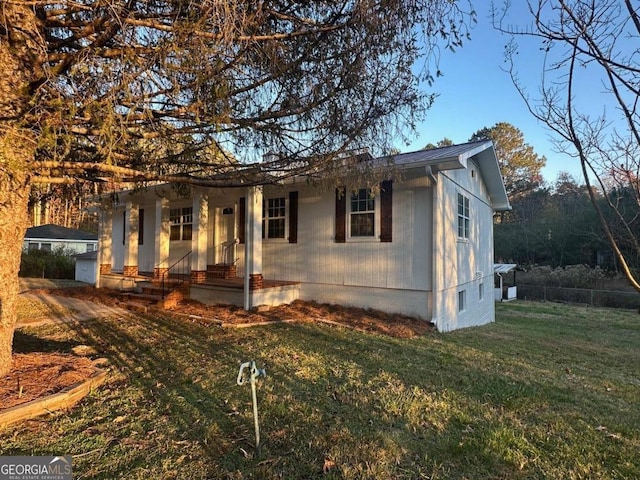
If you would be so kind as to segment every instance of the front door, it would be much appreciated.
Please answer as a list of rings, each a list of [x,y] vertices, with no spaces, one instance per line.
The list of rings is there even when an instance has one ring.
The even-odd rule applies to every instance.
[[[234,205],[225,207],[216,207],[215,256],[215,263],[228,265],[233,264],[236,260],[236,254],[235,209]]]

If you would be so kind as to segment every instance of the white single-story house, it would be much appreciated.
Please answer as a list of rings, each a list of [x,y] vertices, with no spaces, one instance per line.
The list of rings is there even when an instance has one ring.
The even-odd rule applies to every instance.
[[[80,230],[65,227],[53,224],[44,225],[27,228],[24,239],[23,248],[27,250],[40,250],[53,251],[62,247],[70,253],[83,253],[97,250],[98,239],[98,235]]]
[[[414,316],[431,322],[442,332],[494,321],[493,212],[510,208],[493,145],[489,140],[368,160],[374,165],[393,163],[394,175],[375,189],[329,189],[315,186],[304,178],[285,179],[278,184],[259,187],[217,188],[190,187],[188,195],[164,184],[101,197],[97,286],[132,287],[142,274],[159,279],[188,272],[190,297],[206,303],[235,303],[247,309],[260,305],[275,305],[299,299],[377,309]]]

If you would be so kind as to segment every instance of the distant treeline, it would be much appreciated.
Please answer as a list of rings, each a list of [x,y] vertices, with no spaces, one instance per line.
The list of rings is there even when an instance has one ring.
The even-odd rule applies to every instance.
[[[494,233],[495,255],[496,262],[515,263],[522,266],[543,265],[554,267],[563,267],[569,265],[581,265],[598,266],[606,270],[616,272],[617,266],[610,247],[606,240],[585,186],[578,184],[569,174],[561,174],[554,185],[531,190],[511,199],[513,209],[506,214],[496,218]],[[636,237],[640,237],[640,228],[634,218],[638,211],[632,193],[621,189],[614,190],[611,199],[618,205],[618,209],[636,232]],[[634,251],[629,245],[627,257],[633,269],[640,268],[640,259],[630,252]],[[612,229],[622,228],[619,221],[609,217],[608,222]],[[606,202],[604,198],[598,194],[602,202]]]

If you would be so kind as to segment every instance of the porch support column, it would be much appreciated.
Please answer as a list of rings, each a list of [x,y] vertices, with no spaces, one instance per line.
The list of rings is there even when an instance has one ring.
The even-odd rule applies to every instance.
[[[138,205],[134,205],[130,200],[126,204],[125,222],[124,226],[125,230],[125,244],[124,248],[125,252],[123,274],[125,276],[132,277],[138,275],[138,222],[139,212]]]
[[[202,283],[206,280],[207,266],[208,236],[208,197],[201,192],[197,192],[193,199],[193,217],[191,271],[191,281],[194,283]]]
[[[97,248],[97,252],[98,258],[97,263],[98,267],[96,270],[96,288],[100,288],[100,276],[104,274],[109,274],[112,270],[112,241],[113,211],[111,207],[103,205],[99,211],[98,238],[99,240]]]
[[[263,191],[261,186],[257,186],[248,188],[246,199],[245,251],[244,294],[244,307],[246,311],[253,307],[253,291],[262,288],[263,277],[262,276],[262,217]]]
[[[161,197],[156,199],[155,203],[154,256],[154,279],[160,279],[165,274],[169,267],[170,239],[169,208],[169,199]]]

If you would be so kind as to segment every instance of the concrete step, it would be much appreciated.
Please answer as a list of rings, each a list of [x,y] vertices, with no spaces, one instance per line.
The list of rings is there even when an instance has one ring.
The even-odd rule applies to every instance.
[[[158,303],[161,299],[161,295],[151,294],[147,293],[129,292],[122,292],[118,295],[127,301],[132,301],[152,303]]]

